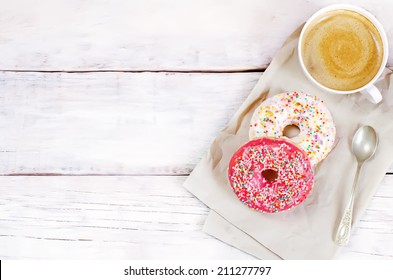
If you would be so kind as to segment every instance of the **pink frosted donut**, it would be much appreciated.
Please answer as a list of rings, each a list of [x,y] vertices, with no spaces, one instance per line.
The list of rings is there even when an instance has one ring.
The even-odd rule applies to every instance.
[[[289,140],[268,138],[259,138],[250,141],[238,149],[233,155],[229,165],[228,175],[231,186],[235,193],[241,201],[250,207],[259,211],[269,213],[274,213],[289,209],[303,202],[310,192],[313,186],[314,181],[314,177],[310,161],[306,153]]]

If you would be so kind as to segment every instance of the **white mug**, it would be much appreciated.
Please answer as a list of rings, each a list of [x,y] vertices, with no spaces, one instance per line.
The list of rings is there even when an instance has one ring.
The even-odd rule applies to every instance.
[[[359,7],[352,5],[338,4],[336,5],[332,5],[321,9],[311,16],[305,24],[302,30],[299,38],[298,49],[298,55],[301,67],[306,76],[315,84],[321,88],[331,93],[338,94],[349,94],[357,92],[364,94],[367,99],[376,104],[382,100],[382,96],[381,93],[374,84],[384,71],[387,62],[389,49],[387,37],[382,25],[372,14],[365,10]],[[302,58],[302,42],[305,31],[310,24],[317,18],[323,14],[327,12],[334,10],[348,10],[356,12],[362,15],[368,19],[377,29],[381,37],[383,46],[383,56],[381,65],[379,70],[372,80],[365,85],[357,89],[345,91],[337,90],[329,88],[321,84],[313,78],[306,68]]]

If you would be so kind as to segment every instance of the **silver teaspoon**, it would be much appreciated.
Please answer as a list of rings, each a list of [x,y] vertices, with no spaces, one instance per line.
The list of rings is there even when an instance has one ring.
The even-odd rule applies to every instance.
[[[356,132],[353,138],[352,143],[352,151],[356,158],[358,163],[355,177],[351,193],[350,200],[347,206],[336,233],[335,241],[337,245],[342,246],[347,244],[349,240],[351,228],[353,208],[355,195],[359,173],[364,162],[371,158],[374,154],[378,145],[378,137],[376,132],[374,128],[370,126],[361,126]]]

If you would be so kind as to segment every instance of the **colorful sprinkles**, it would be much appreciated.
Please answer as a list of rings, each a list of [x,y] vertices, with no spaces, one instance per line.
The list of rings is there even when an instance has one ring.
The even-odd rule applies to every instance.
[[[240,200],[247,205],[252,208],[262,212],[273,213],[289,209],[301,203],[309,195],[314,183],[314,177],[310,161],[306,153],[288,140],[282,139],[276,139],[264,137],[250,141],[238,149],[231,159],[228,171],[229,180],[232,188]],[[276,175],[269,178],[265,174]]]
[[[249,134],[250,139],[262,137],[271,137],[278,138],[285,137],[283,134],[284,128],[289,125],[295,125],[300,129],[300,133],[291,140],[305,150],[311,161],[312,165],[315,165],[325,158],[331,150],[334,144],[336,131],[332,116],[321,100],[316,97],[304,93],[294,92],[288,92],[279,94],[265,100],[255,111],[251,119]]]

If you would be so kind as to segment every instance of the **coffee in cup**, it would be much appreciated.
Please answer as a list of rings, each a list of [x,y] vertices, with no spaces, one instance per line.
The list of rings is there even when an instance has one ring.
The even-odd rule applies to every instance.
[[[387,38],[379,22],[370,14],[366,11],[355,6],[345,5],[334,5],[323,9],[312,16],[307,22],[302,31],[299,42],[299,56],[302,67],[307,76],[318,85],[327,90],[334,93],[351,93],[359,91],[365,93],[368,98],[376,103],[382,99],[381,95],[373,84],[382,72],[387,61]]]

